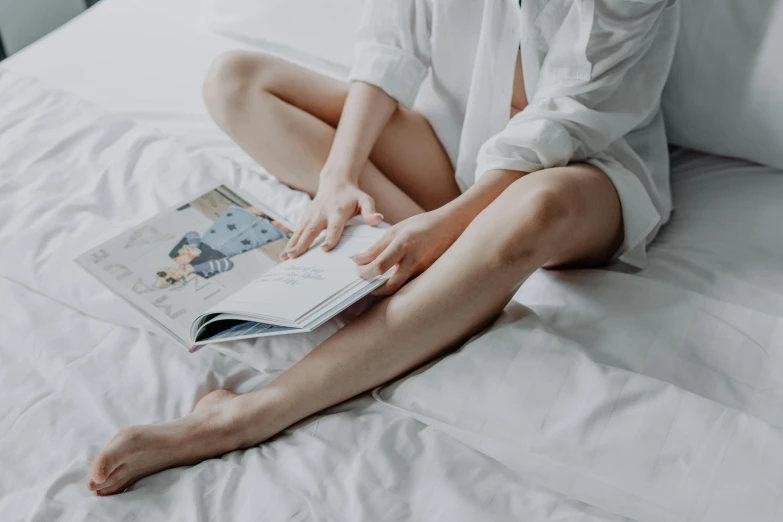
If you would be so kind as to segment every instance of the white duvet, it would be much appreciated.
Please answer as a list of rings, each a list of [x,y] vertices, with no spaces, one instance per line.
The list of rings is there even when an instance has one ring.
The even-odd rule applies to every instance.
[[[209,460],[195,467],[173,469],[140,481],[128,493],[110,498],[94,498],[84,486],[91,459],[118,429],[131,424],[160,422],[186,413],[201,396],[222,386],[242,392],[259,387],[294,362],[337,327],[334,321],[311,335],[263,344],[237,343],[227,357],[209,348],[191,355],[148,325],[144,319],[74,264],[73,257],[127,227],[220,181],[259,195],[276,210],[295,220],[308,199],[257,172],[243,171],[229,159],[186,151],[159,133],[105,113],[88,103],[0,70],[0,394],[0,521],[104,520],[276,520],[351,521],[388,520],[556,520],[615,521],[623,519],[520,478],[505,466],[410,417],[364,396],[309,419],[262,446]]]
[[[5,520],[396,520],[783,521],[783,407],[783,324],[779,310],[753,302],[752,278],[736,272],[738,267],[754,267],[771,280],[779,247],[768,246],[767,262],[741,263],[742,250],[733,245],[716,261],[704,240],[679,236],[677,230],[716,230],[703,220],[724,216],[685,212],[684,227],[662,235],[663,254],[651,248],[651,275],[684,287],[696,280],[672,269],[692,258],[710,266],[702,294],[635,275],[597,271],[536,275],[523,289],[499,322],[458,352],[400,382],[340,406],[298,425],[266,444],[191,467],[170,470],[138,482],[129,493],[111,498],[93,498],[84,486],[90,461],[117,429],[130,424],[158,422],[186,413],[200,396],[221,386],[244,392],[258,387],[294,362],[340,325],[336,320],[311,335],[241,343],[188,355],[71,261],[84,250],[220,181],[253,193],[294,221],[308,200],[257,171],[244,170],[227,158],[181,147],[163,135],[6,71],[0,71],[0,398],[0,519]],[[773,287],[757,295],[771,306],[783,301]],[[781,189],[772,176],[757,174],[767,191]],[[679,255],[690,246],[702,257]]]

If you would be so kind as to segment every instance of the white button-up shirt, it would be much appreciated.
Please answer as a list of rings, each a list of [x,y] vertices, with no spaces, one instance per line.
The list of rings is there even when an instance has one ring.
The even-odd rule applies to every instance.
[[[378,86],[405,106],[414,105],[427,117],[455,166],[456,179],[463,191],[490,169],[505,169],[530,172],[577,162],[589,162],[603,169],[614,183],[623,205],[625,242],[616,257],[635,266],[644,265],[646,245],[671,213],[667,148],[660,110],[660,97],[672,60],[679,23],[677,0],[522,0],[521,9],[517,0],[367,0],[350,78]],[[529,106],[510,119],[514,69],[518,50],[521,54],[524,82]]]

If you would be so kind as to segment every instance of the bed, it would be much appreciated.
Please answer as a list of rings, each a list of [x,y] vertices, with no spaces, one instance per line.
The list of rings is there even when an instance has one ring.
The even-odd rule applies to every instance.
[[[264,445],[142,479],[122,496],[93,498],[84,486],[91,459],[121,426],[162,421],[187,413],[197,399],[220,386],[247,392],[269,381],[351,318],[343,316],[309,335],[274,341],[241,342],[187,354],[71,262],[82,251],[219,181],[261,196],[274,210],[295,221],[309,200],[279,183],[239,150],[210,122],[200,98],[200,83],[212,59],[226,49],[243,48],[269,51],[339,77],[346,72],[341,47],[319,52],[230,30],[212,5],[197,9],[182,0],[106,0],[40,42],[0,64],[0,324],[0,512],[3,520],[392,520],[783,521],[783,277],[783,172],[775,168],[678,148],[672,154],[675,215],[650,249],[647,270],[634,273],[625,268],[534,275],[496,323],[456,352],[399,381],[306,420]]]

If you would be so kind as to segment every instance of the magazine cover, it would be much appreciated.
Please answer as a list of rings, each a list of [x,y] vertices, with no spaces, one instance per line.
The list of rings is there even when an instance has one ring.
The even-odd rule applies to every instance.
[[[77,258],[77,262],[110,288],[156,321],[180,342],[186,345],[192,322],[206,310],[256,279],[280,262],[278,257],[291,235],[290,226],[263,206],[252,204],[244,197],[224,186],[220,186],[175,209],[169,210],[89,251]]]

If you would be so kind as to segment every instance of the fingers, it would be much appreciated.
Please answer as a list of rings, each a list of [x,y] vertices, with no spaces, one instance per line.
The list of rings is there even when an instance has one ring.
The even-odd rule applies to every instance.
[[[366,252],[352,257],[352,260],[358,265],[366,265],[376,259],[388,246],[392,240],[392,235],[387,232],[372,245]]]
[[[299,240],[305,227],[310,220],[309,216],[305,215],[292,235],[287,244],[286,247],[280,255],[280,259],[287,259],[290,254],[296,251],[295,247]]]
[[[330,206],[318,205],[312,206],[302,220],[280,256],[282,260],[289,258],[295,258],[305,253],[319,234],[326,228],[326,235],[323,250],[330,251],[336,247],[348,220],[359,212],[367,223],[374,226],[381,224],[384,216],[376,211],[374,198],[357,190],[359,194],[358,199],[351,199],[345,200],[330,211],[325,211]]]
[[[373,261],[369,263],[358,267],[357,269],[361,277],[365,279],[371,279],[384,274],[402,260],[405,250],[402,241],[394,241]]]
[[[326,228],[326,221],[321,219],[316,221],[312,221],[307,225],[304,228],[296,244],[294,244],[292,248],[287,249],[288,257],[295,258],[305,253],[320,233],[322,231]]]
[[[319,233],[326,228],[326,221],[323,217],[317,216],[305,216],[297,229],[289,241],[285,249],[280,255],[281,260],[298,257],[306,252]]]
[[[406,284],[409,279],[413,276],[415,268],[415,263],[412,256],[406,256],[399,264],[394,274],[381,286],[371,294],[375,296],[387,296],[397,292],[400,288]]]
[[[376,211],[375,202],[371,196],[365,194],[360,200],[361,214],[364,221],[369,225],[376,226],[382,223],[384,216]]]
[[[343,232],[346,223],[352,216],[352,212],[346,209],[342,209],[334,212],[329,218],[328,223],[325,241],[322,247],[323,251],[330,251],[336,246]]]

